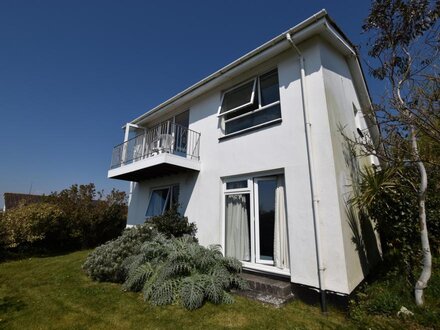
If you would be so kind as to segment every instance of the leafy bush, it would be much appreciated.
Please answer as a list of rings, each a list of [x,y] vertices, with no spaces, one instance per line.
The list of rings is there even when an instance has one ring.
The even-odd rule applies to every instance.
[[[3,257],[3,256],[5,253],[7,242],[7,227],[4,221],[4,214],[1,210],[0,212],[0,261]]]
[[[417,195],[411,180],[416,175],[411,168],[398,168],[390,167],[377,172],[370,168],[365,168],[361,173],[361,180],[358,191],[352,202],[359,206],[362,212],[373,221],[380,235],[384,258],[389,269],[395,271],[402,271],[410,281],[414,281],[414,270],[418,273],[421,257],[420,231],[418,220],[418,206]],[[440,221],[436,216],[440,211],[440,199],[437,194],[440,188],[429,190],[428,201],[427,220],[432,250],[438,249],[439,240],[437,236],[440,232]]]
[[[189,235],[195,237],[197,230],[196,223],[189,223],[188,218],[181,215],[177,210],[178,206],[176,205],[170,209],[166,211],[163,215],[156,216],[146,221],[154,225],[160,233],[164,234],[167,238],[176,237],[180,237],[184,235]]]
[[[125,281],[126,275],[122,263],[127,258],[139,254],[141,245],[147,241],[153,239],[158,231],[167,237],[180,237],[186,234],[190,235],[195,241],[196,225],[193,223],[189,223],[187,218],[182,216],[177,212],[177,208],[172,208],[163,215],[155,217],[136,227],[124,230],[121,236],[95,249],[88,257],[82,268],[93,279],[99,281],[107,281],[119,283]]]
[[[29,246],[38,242],[41,243],[61,239],[57,237],[58,229],[64,226],[65,214],[58,206],[46,203],[41,203],[37,204],[31,204],[20,207],[7,212],[3,216],[2,222],[4,226],[3,232],[4,245],[9,248],[13,248],[21,246]]]
[[[42,202],[31,204],[21,204],[16,208],[6,211],[2,216],[0,227],[0,246],[7,250],[12,249],[21,253],[25,247],[29,252],[37,250],[53,250],[94,247],[120,235],[126,224],[126,216],[127,210],[125,193],[113,190],[105,198],[101,192],[97,192],[93,183],[86,185],[73,185],[68,189],[44,197]]]
[[[234,287],[242,289],[246,288],[248,284],[238,275],[241,271],[241,264],[236,258],[223,257],[218,246],[202,247],[189,236],[168,239],[162,234],[158,234],[150,241],[143,244],[139,254],[128,258],[124,263],[128,276],[123,285],[123,289],[136,292],[142,290],[145,300],[149,301],[154,305],[164,305],[179,301],[187,309],[192,310],[198,308],[207,300],[216,304],[233,302],[233,298],[226,291]]]
[[[102,192],[97,192],[93,183],[86,185],[72,185],[69,189],[65,189],[58,193],[54,193],[47,197],[47,201],[60,207],[63,211],[66,217],[64,232],[67,241],[70,245],[77,246],[84,248],[94,247],[103,243],[120,235],[126,225],[126,216],[127,210],[125,193],[113,189],[104,199]]]
[[[121,236],[98,247],[88,256],[83,266],[84,271],[94,280],[99,281],[122,282],[126,279],[125,269],[122,265],[123,261],[128,257],[139,253],[141,245],[146,241],[152,238],[156,233],[153,227],[148,225],[142,225],[131,228],[125,229]]]

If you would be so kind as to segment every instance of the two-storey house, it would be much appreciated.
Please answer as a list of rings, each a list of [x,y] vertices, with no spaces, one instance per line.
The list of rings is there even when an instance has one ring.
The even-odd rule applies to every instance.
[[[347,214],[346,200],[350,197],[352,181],[361,165],[376,162],[373,158],[357,159],[350,154],[340,130],[344,129],[347,134],[362,134],[368,132],[373,138],[378,134],[377,127],[363,116],[371,110],[371,102],[355,48],[323,10],[197,83],[125,125],[125,141],[114,148],[108,178],[131,181],[128,224],[140,224],[150,217],[163,213],[174,203],[179,203],[181,212],[197,225],[199,242],[204,245],[220,244],[225,255],[239,258],[246,270],[288,277],[292,283],[342,294],[349,294],[364,278],[368,270],[367,260],[378,256],[376,237],[372,228],[352,221]]]

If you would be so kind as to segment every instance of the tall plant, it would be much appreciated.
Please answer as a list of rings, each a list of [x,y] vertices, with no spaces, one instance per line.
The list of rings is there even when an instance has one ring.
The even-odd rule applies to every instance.
[[[436,145],[440,144],[439,82],[439,53],[440,49],[439,26],[440,1],[418,0],[375,0],[363,27],[364,31],[370,33],[369,54],[377,63],[371,67],[371,73],[375,78],[386,81],[390,94],[385,96],[383,104],[375,111],[381,125],[384,148],[378,156],[393,163],[409,163],[415,166],[419,174],[417,188],[418,218],[423,256],[423,267],[422,272],[415,286],[415,298],[418,305],[423,305],[423,291],[427,286],[431,273],[432,261],[426,221],[426,198],[428,178],[424,160],[419,149],[419,139],[423,136]]]

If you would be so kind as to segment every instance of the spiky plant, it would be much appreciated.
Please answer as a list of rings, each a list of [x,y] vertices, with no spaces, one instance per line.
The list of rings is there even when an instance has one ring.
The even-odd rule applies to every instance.
[[[133,228],[124,230],[121,236],[98,247],[88,256],[82,267],[86,274],[90,276],[93,280],[115,282],[120,283],[125,281],[126,277],[125,269],[126,259],[128,258],[130,262],[134,262],[133,258],[139,254],[142,244],[146,241],[151,239],[158,232],[153,228],[144,224]]]
[[[198,308],[207,300],[216,304],[233,302],[233,297],[226,292],[232,288],[246,289],[248,284],[238,275],[241,271],[241,264],[237,259],[224,257],[221,252],[219,246],[210,246],[206,248],[200,245],[190,236],[185,236],[178,238],[167,239],[164,235],[159,234],[150,241],[144,243],[139,254],[127,259],[124,264],[128,275],[123,288],[130,291],[143,291],[144,299],[155,305],[162,305],[180,302],[182,306],[190,310]]]

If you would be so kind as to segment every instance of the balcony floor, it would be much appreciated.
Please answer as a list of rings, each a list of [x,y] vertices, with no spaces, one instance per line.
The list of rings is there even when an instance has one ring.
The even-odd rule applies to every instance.
[[[108,178],[137,182],[157,177],[191,171],[200,171],[200,161],[183,157],[167,153],[162,153],[150,157],[139,160],[135,162],[112,169],[108,170]]]

